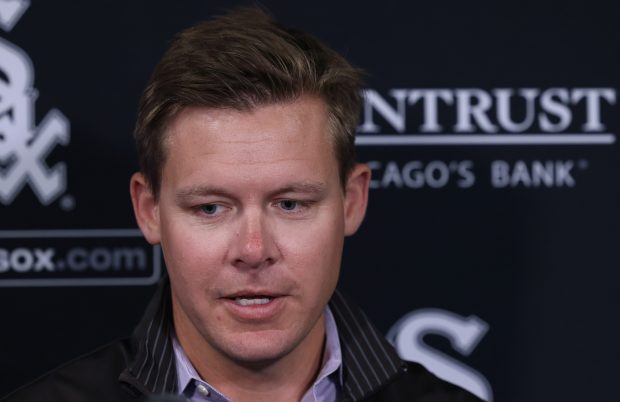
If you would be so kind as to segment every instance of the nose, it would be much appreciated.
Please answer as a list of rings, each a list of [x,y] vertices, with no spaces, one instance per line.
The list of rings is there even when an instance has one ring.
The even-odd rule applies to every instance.
[[[239,268],[248,269],[252,269],[263,268],[274,264],[278,259],[280,254],[274,236],[273,229],[265,219],[260,211],[246,211],[239,223],[239,228],[231,248],[232,253],[231,257],[233,265]]]

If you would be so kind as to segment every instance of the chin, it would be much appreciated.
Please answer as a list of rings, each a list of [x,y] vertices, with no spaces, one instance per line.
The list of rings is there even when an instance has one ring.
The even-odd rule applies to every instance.
[[[232,360],[247,365],[260,365],[269,364],[285,356],[293,350],[301,341],[296,342],[292,339],[291,334],[285,331],[275,330],[266,330],[264,331],[248,332],[232,335],[227,339],[222,351]]]

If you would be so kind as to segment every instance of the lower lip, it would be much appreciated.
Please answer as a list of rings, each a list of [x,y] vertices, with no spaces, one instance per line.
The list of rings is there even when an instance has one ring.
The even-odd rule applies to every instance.
[[[225,305],[235,318],[241,321],[252,322],[262,322],[271,320],[278,314],[283,307],[285,297],[280,296],[272,299],[267,304],[257,304],[244,306],[236,303],[235,300],[229,299],[223,299]]]

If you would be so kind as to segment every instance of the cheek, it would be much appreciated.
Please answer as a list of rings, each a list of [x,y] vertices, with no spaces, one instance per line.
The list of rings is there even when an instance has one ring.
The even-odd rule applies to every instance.
[[[212,275],[219,270],[213,268],[219,266],[222,260],[222,236],[208,236],[200,231],[179,223],[181,219],[170,219],[162,222],[162,248],[167,268],[170,276],[189,288],[205,281],[212,281]]]
[[[282,237],[283,249],[288,268],[298,279],[301,286],[307,289],[313,288],[313,292],[329,291],[329,287],[334,287],[338,277],[343,244],[342,224],[332,220],[326,220],[322,222],[303,226],[300,230],[290,231],[287,235]]]

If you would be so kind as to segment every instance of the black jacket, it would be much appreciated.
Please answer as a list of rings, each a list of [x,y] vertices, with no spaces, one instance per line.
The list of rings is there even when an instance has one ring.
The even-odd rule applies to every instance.
[[[169,284],[166,279],[161,285],[131,338],[112,343],[64,365],[2,399],[7,402],[71,402],[75,401],[104,402],[145,400],[152,395],[176,393],[177,381],[174,357],[169,335],[171,321],[170,296]],[[419,364],[401,361],[393,348],[372,325],[360,310],[350,305],[337,291],[329,303],[335,318],[341,343],[343,364],[343,401],[390,402],[472,402],[480,400],[465,391],[436,377]]]

